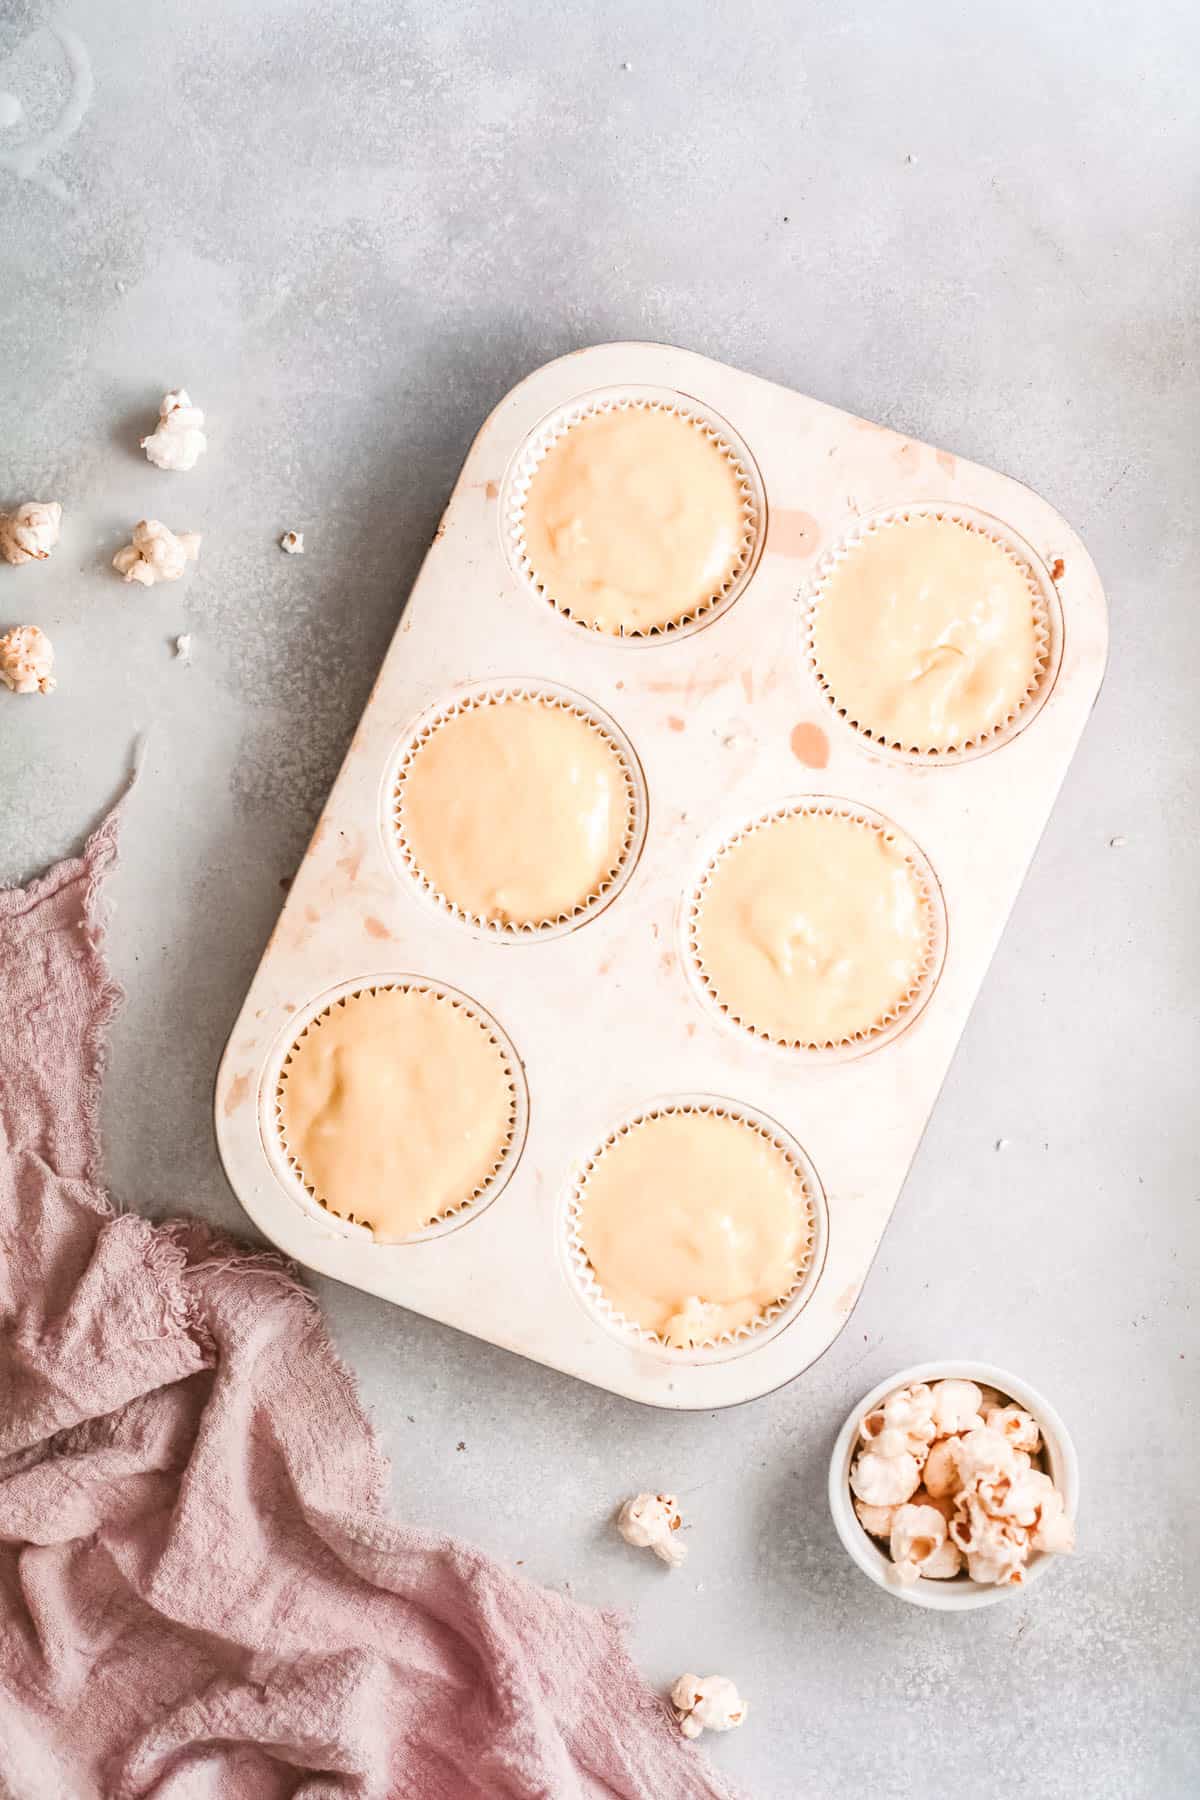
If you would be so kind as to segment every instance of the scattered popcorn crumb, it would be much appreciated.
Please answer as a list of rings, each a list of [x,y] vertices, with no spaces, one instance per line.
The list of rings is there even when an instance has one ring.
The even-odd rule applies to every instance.
[[[733,1682],[722,1676],[699,1677],[687,1672],[674,1683],[670,1697],[683,1735],[692,1739],[699,1737],[703,1730],[726,1731],[740,1726],[747,1715],[749,1705],[741,1699]]]
[[[280,539],[280,548],[289,555],[297,554],[304,555],[304,533],[291,530],[287,530]]]
[[[1010,1140],[1005,1137],[1000,1137],[995,1140],[994,1148],[998,1152],[1002,1152],[1006,1150],[1010,1147]]]
[[[133,529],[131,543],[121,548],[113,557],[113,566],[127,582],[137,582],[149,588],[159,581],[174,581],[181,577],[187,562],[198,558],[201,535],[193,532],[174,533],[159,521],[142,519]]]
[[[630,61],[627,60],[622,62],[621,67],[624,72],[631,72],[633,66]]]
[[[679,1567],[686,1559],[688,1547],[679,1535],[682,1522],[675,1496],[668,1494],[642,1493],[624,1502],[617,1515],[617,1528],[622,1538],[633,1547],[651,1549],[656,1556],[670,1567]]]
[[[203,430],[205,414],[193,404],[185,389],[166,392],[160,404],[158,424],[152,434],[140,440],[149,462],[162,469],[172,471],[186,471],[195,467],[200,455],[206,451],[207,441]]]
[[[176,637],[174,646],[175,656],[183,663],[189,663],[191,659],[192,639],[191,634],[182,634]]]
[[[1126,846],[1127,839],[1125,835],[1118,834],[1113,836],[1109,839],[1109,847],[1113,849],[1118,849]]]
[[[30,500],[20,505],[10,514],[0,514],[0,554],[10,565],[19,566],[34,560],[45,560],[59,540],[62,511],[61,503]]]
[[[0,638],[0,679],[9,690],[18,694],[48,694],[54,690],[56,682],[53,672],[54,653],[50,641],[37,626],[30,625],[14,628]]]
[[[907,163],[914,166],[918,164],[919,160],[918,156],[913,153],[908,153],[906,159]]]

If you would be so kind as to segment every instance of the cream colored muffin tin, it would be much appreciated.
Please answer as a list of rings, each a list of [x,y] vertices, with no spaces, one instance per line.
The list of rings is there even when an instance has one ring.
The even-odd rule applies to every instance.
[[[1096,571],[1080,541],[1047,502],[1004,476],[686,351],[634,342],[587,349],[539,369],[501,401],[473,443],[354,738],[225,1050],[215,1089],[216,1134],[230,1183],[262,1232],[297,1262],[635,1400],[676,1408],[711,1408],[750,1399],[796,1376],[827,1348],[853,1309],[970,1009],[1101,683],[1107,648],[1106,607]],[[386,1246],[318,1207],[282,1153],[274,1107],[279,1068],[298,1032],[339,993],[399,979],[453,991],[493,1022],[524,1076],[514,1141],[500,1178],[471,1204],[404,1243]],[[814,1053],[761,1040],[718,1011],[690,963],[693,899],[714,856],[741,830],[801,801],[893,822],[916,846],[940,892],[937,967],[916,1005],[868,1040]],[[571,1235],[577,1179],[603,1144],[631,1118],[684,1102],[742,1111],[799,1148],[816,1208],[814,1254],[799,1291],[760,1330],[705,1349],[674,1351],[620,1327],[578,1280]],[[423,890],[393,838],[395,776],[416,733],[483,686],[572,696],[614,728],[635,759],[635,818],[628,863],[601,900],[550,930],[503,933],[458,916]],[[945,512],[986,530],[1028,562],[1045,600],[1049,645],[1039,691],[1011,724],[961,754],[922,758],[874,744],[833,708],[810,661],[807,608],[829,557],[875,518],[915,509]],[[532,455],[583,410],[620,402],[675,405],[708,424],[743,461],[757,536],[729,593],[676,631],[621,640],[584,629],[545,601],[522,563],[518,505]]]

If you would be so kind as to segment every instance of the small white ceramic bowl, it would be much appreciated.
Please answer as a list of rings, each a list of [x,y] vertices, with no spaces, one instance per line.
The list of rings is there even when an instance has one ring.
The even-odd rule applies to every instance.
[[[960,1611],[993,1604],[1025,1590],[1044,1575],[1055,1556],[1035,1553],[1030,1559],[1022,1587],[985,1585],[973,1582],[964,1574],[950,1580],[919,1579],[911,1585],[901,1585],[893,1578],[891,1561],[860,1523],[854,1509],[849,1476],[862,1418],[895,1389],[921,1382],[932,1383],[946,1378],[967,1379],[992,1387],[1030,1413],[1041,1428],[1047,1471],[1063,1496],[1069,1516],[1076,1518],[1080,1491],[1076,1450],[1060,1417],[1037,1389],[1003,1369],[982,1363],[937,1361],[902,1370],[874,1388],[855,1407],[837,1437],[830,1464],[829,1497],[834,1522],[843,1545],[860,1569],[889,1594],[915,1605],[935,1610]]]

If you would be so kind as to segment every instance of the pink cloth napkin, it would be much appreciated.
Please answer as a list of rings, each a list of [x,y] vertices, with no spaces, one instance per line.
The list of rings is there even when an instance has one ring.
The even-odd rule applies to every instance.
[[[632,1669],[617,1621],[528,1584],[465,1544],[403,1528],[383,1512],[387,1467],[314,1303],[276,1258],[242,1252],[192,1222],[158,1225],[114,1211],[102,1188],[97,1115],[106,1026],[118,998],[103,961],[97,889],[115,854],[115,814],[71,860],[22,890],[0,890],[0,1790],[11,1800],[276,1800],[280,1796],[515,1800],[718,1800],[729,1793]]]

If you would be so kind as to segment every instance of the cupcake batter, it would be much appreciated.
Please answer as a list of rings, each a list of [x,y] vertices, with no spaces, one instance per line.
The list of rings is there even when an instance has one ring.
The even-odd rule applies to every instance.
[[[482,1023],[461,1006],[430,993],[411,989],[365,991],[338,1003],[303,1035],[285,1065],[279,1091],[280,1124],[286,1149],[320,1202],[335,1213],[368,1224],[379,1243],[397,1242],[466,1202],[495,1172],[507,1149],[513,1117],[513,1091],[505,1056]]]
[[[881,526],[852,547],[829,575],[815,613],[814,646],[817,664],[839,709],[853,722],[885,742],[908,749],[937,751],[964,745],[999,727],[1020,707],[1035,686],[1039,664],[1038,603],[1026,570],[992,539],[949,518],[921,515]]]
[[[518,697],[477,705],[447,718],[422,745],[400,779],[397,822],[417,869],[443,897],[472,917],[499,923],[535,925],[571,915],[616,875],[623,858],[631,821],[631,797],[624,769],[615,747],[579,714],[550,700]]]
[[[931,920],[917,877],[897,844],[888,841],[880,830],[840,815],[804,812],[783,816],[750,832],[719,858],[701,900],[694,938],[701,968],[716,999],[741,1023],[781,1043],[813,1047],[836,1044],[875,1030],[916,984],[930,942]]]
[[[580,1236],[597,1280],[610,1304],[627,1319],[679,1346],[704,1341],[752,1324],[767,1307],[790,1293],[807,1258],[812,1232],[811,1210],[802,1178],[778,1146],[745,1120],[690,1109],[653,1116],[621,1136],[597,1158],[582,1188]]]
[[[674,412],[633,407],[592,413],[570,427],[548,451],[533,477],[524,511],[527,554],[536,579],[559,610],[596,630],[616,635],[643,633],[679,622],[707,606],[720,593],[740,561],[746,526],[735,466],[698,425]]]

